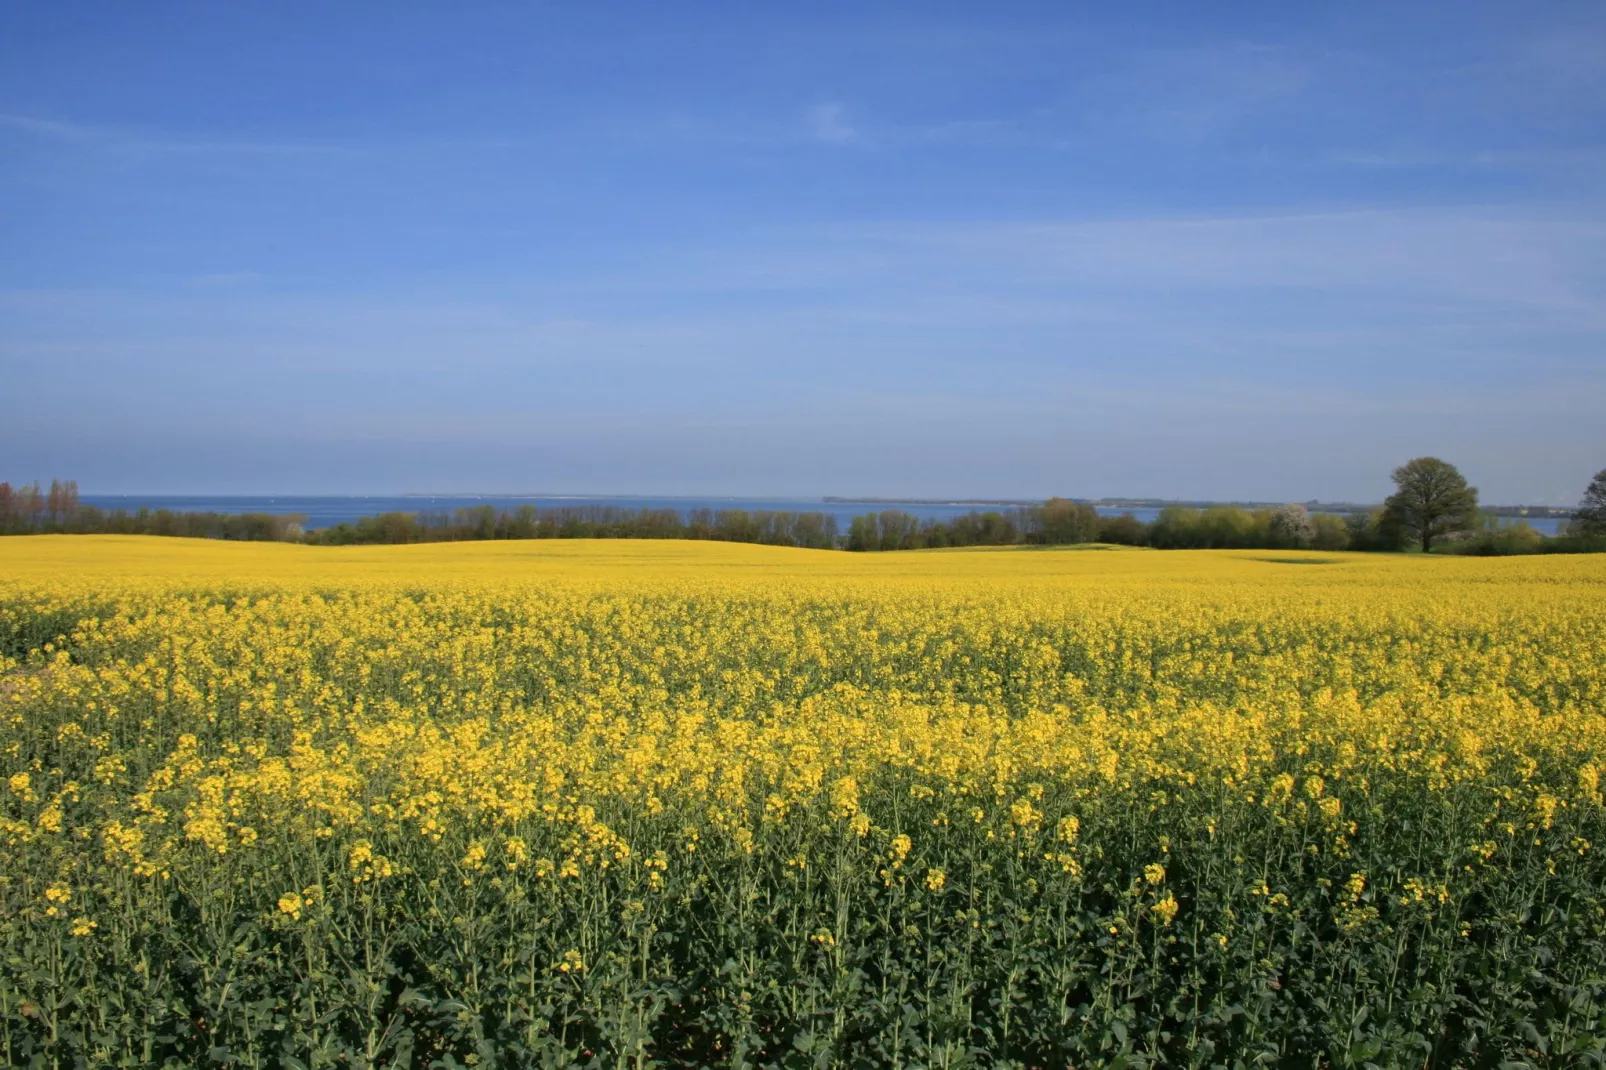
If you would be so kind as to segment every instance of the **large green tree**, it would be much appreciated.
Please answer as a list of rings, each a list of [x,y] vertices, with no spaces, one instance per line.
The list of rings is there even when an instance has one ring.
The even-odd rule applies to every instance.
[[[1397,489],[1384,503],[1384,520],[1418,541],[1424,553],[1430,551],[1435,540],[1451,533],[1470,529],[1476,516],[1478,495],[1455,466],[1435,457],[1419,457],[1393,470],[1392,477]]]
[[[1572,515],[1571,532],[1591,537],[1606,537],[1606,468],[1595,474],[1580,503]]]

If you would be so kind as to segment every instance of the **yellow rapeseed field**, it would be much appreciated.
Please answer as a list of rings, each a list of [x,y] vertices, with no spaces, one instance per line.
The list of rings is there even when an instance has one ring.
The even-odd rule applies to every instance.
[[[1606,812],[1606,557],[1488,559],[1295,552],[1021,548],[862,555],[716,543],[584,540],[339,548],[70,535],[0,539],[0,1038],[10,1062],[35,1065],[459,1066],[709,1066],[1584,1065],[1606,1052]]]

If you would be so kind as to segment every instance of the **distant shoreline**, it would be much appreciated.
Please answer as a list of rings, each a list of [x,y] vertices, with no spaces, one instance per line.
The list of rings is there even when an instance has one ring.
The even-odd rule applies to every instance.
[[[108,494],[84,495],[86,501],[98,500],[107,504],[144,500],[164,500],[198,505],[249,500],[270,502],[280,499],[308,501],[391,501],[484,502],[534,501],[586,503],[659,502],[689,502],[703,505],[765,503],[781,500],[732,495],[556,494],[425,493],[408,492],[397,495],[369,494],[329,495]],[[1012,499],[981,497],[915,498],[828,495],[817,498],[785,499],[794,505],[815,502],[827,506],[849,506],[987,509],[1011,509],[1040,505],[1043,499]],[[1286,503],[1270,501],[1107,497],[1068,499],[1094,508],[1157,510],[1173,506],[1194,509],[1229,507],[1250,510],[1276,508]],[[1563,520],[1572,516],[1573,507],[1526,505],[1486,505],[1479,508],[1486,515],[1512,519]],[[1380,508],[1382,503],[1326,502],[1308,500],[1302,503],[1312,512],[1337,514],[1364,513]]]

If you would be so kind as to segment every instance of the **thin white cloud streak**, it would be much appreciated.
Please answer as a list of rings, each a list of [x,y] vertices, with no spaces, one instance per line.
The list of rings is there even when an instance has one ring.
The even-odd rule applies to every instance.
[[[589,323],[671,334],[687,322],[758,323],[826,312],[846,322],[895,325],[1115,323],[1175,314],[1220,327],[1209,307],[1175,310],[1178,300],[1258,303],[1259,316],[1231,326],[1262,336],[1284,330],[1264,317],[1292,294],[1329,302],[1347,331],[1415,333],[1494,328],[1502,334],[1540,329],[1579,333],[1606,331],[1606,222],[1581,212],[1570,217],[1531,218],[1491,209],[1485,212],[1406,210],[1301,215],[1087,222],[884,224],[777,230],[741,242],[637,252],[628,262],[497,283],[498,297],[479,296],[454,303],[443,292],[475,293],[474,281],[433,280],[416,295],[418,308],[461,309],[454,317],[483,328],[508,323],[508,308],[540,309],[539,318],[573,331]],[[15,291],[0,300],[20,306],[73,298]],[[360,295],[307,299],[351,312],[367,303]],[[1318,312],[1304,325],[1330,336],[1332,315]],[[234,289],[249,289],[252,278],[242,273]]]
[[[1572,214],[1533,218],[1510,209],[1464,210],[1416,209],[1206,218],[972,223],[851,224],[770,231],[743,243],[649,252],[603,279],[564,281],[575,292],[735,295],[876,295],[887,308],[929,297],[991,303],[1001,315],[1013,308],[1089,315],[1167,295],[1267,297],[1270,291],[1369,301],[1397,309],[1460,306],[1461,311],[1508,315],[1515,311],[1577,329],[1606,330],[1606,222],[1595,208],[1579,205]]]
[[[11,114],[0,114],[0,125],[41,137],[92,148],[177,154],[303,155],[324,154],[344,154],[354,151],[351,147],[317,142],[247,140],[231,138],[183,138],[140,129],[73,122]]]
[[[815,146],[838,147],[872,144],[872,138],[864,125],[843,101],[827,100],[804,106],[790,113],[776,111],[766,115],[736,114],[717,115],[680,111],[651,120],[599,123],[595,127],[606,140],[623,147],[650,150],[677,148],[784,151]],[[877,130],[876,140],[884,133],[904,133]]]
[[[803,118],[807,132],[814,141],[829,145],[848,145],[857,143],[863,140],[860,132],[848,119],[846,107],[840,102],[830,101],[815,104],[804,110]]]
[[[531,143],[525,135],[393,139],[301,140],[260,140],[245,138],[182,135],[156,129],[79,122],[0,112],[0,127],[52,142],[100,151],[179,156],[314,157],[355,157],[382,154],[424,152],[496,151],[524,147]]]
[[[1035,281],[1185,282],[1206,287],[1276,287],[1387,289],[1404,295],[1429,294],[1566,309],[1599,309],[1606,301],[1599,277],[1606,269],[1606,206],[1558,205],[1543,214],[1518,207],[1418,208],[1096,220],[844,223],[758,229],[737,242],[712,236],[699,245],[633,249],[629,262],[605,265],[588,280],[565,266],[551,282],[584,290],[789,290],[857,288],[877,279],[893,284],[949,279],[982,283],[987,291]]]
[[[860,93],[851,114],[843,100],[827,100],[802,110],[802,138],[824,144],[871,144],[886,149],[973,143],[1059,150],[1140,142],[1195,151],[1233,146],[1235,152],[1328,166],[1525,168],[1565,165],[1565,155],[1582,147],[1575,136],[1536,152],[1534,132],[1600,117],[1606,104],[1606,27],[1597,20],[1562,26],[1551,22],[1511,36],[1473,62],[1450,46],[1428,54],[1252,39],[1207,41],[1190,47],[1132,47],[1129,42],[1079,41],[1052,57],[1061,70],[1014,113],[976,116],[890,116]],[[681,115],[649,127],[644,142],[779,146],[799,140],[792,116]],[[1257,122],[1296,110],[1308,115],[1299,145],[1289,145],[1284,131],[1257,138]],[[1371,142],[1355,143],[1357,115]],[[1331,123],[1333,143],[1324,144],[1322,126]],[[1051,62],[1041,55],[1025,64]]]
[[[1406,297],[1434,295],[1493,304],[1519,304],[1584,315],[1599,324],[1606,302],[1597,278],[1606,265],[1606,219],[1549,220],[1436,210],[1388,210],[1278,216],[950,228],[912,237],[915,245],[944,250],[951,258],[974,254],[1000,264],[1016,264],[1018,279],[1072,279],[1178,281],[1211,288],[1272,286],[1311,289],[1386,291]]]

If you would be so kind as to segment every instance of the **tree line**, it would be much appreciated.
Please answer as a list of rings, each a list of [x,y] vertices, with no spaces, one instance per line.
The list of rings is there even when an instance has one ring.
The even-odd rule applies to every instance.
[[[1087,504],[1054,497],[1040,506],[972,513],[948,520],[921,520],[897,508],[856,517],[850,525],[845,548],[863,551],[919,549],[953,546],[1106,543],[1170,549],[1302,549],[1395,552],[1406,550],[1489,555],[1606,550],[1606,469],[1596,474],[1562,536],[1547,539],[1523,521],[1510,523],[1478,509],[1478,494],[1455,466],[1435,457],[1413,459],[1392,472],[1395,491],[1380,508],[1339,514],[1310,512],[1302,503],[1253,510],[1231,505],[1201,507],[1167,506],[1147,524],[1128,514],[1103,517]]]
[[[597,505],[501,508],[487,504],[446,511],[388,512],[308,532],[302,515],[103,509],[81,502],[75,481],[52,481],[48,489],[0,482],[0,533],[137,534],[339,545],[548,538],[691,539],[866,552],[976,546],[1114,544],[1171,549],[1296,549],[1507,554],[1606,550],[1606,469],[1596,474],[1562,536],[1545,539],[1524,522],[1508,523],[1478,510],[1478,493],[1451,463],[1426,456],[1409,461],[1391,473],[1396,489],[1380,508],[1342,514],[1312,513],[1301,503],[1252,510],[1230,505],[1202,507],[1168,506],[1148,523],[1128,514],[1104,517],[1086,503],[1055,497],[1038,505],[975,511],[948,519],[920,518],[894,507],[854,517],[843,534],[831,513],[703,508],[686,511]]]
[[[682,514],[679,510],[590,505],[539,508],[528,503],[509,510],[487,504],[459,508],[452,511],[390,512],[307,532],[300,541],[326,545],[516,539],[569,538],[678,539],[738,542],[822,549],[836,548],[840,543],[837,519],[828,513],[729,509],[694,509]]]
[[[0,482],[0,534],[128,534],[258,541],[295,541],[304,537],[304,516],[281,514],[199,512],[163,509],[104,509],[81,502],[76,482],[52,480],[47,491],[38,484],[13,486],[7,482]]]
[[[577,538],[648,538],[726,541],[825,549],[842,545],[836,517],[828,513],[727,509],[677,510],[588,505],[537,508],[529,503],[509,510],[488,505],[469,506],[450,511],[388,512],[309,531],[303,514],[189,512],[164,509],[102,509],[81,501],[74,481],[52,481],[48,492],[36,484],[16,487],[0,481],[0,534],[138,534],[254,541],[289,541],[320,545],[389,544],[504,539]]]

